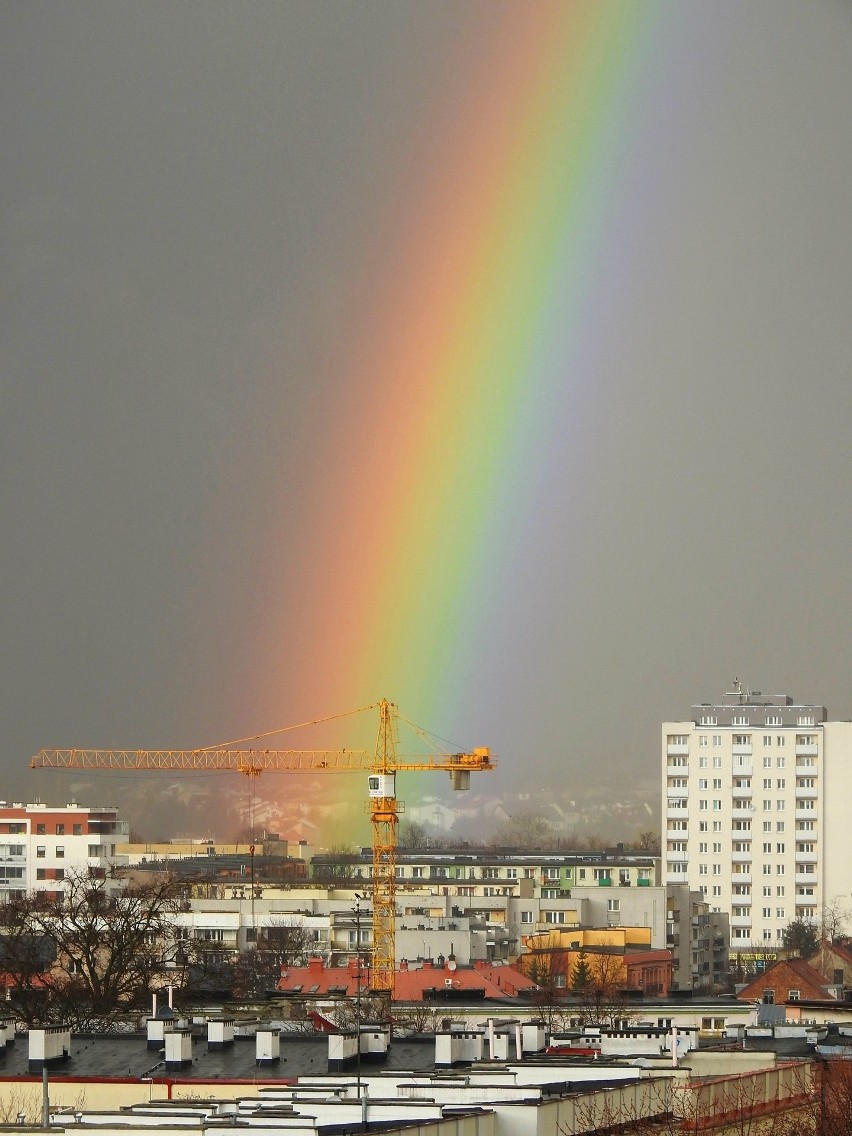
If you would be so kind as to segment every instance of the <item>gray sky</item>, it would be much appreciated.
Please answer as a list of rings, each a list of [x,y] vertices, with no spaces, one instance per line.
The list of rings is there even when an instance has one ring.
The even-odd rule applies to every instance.
[[[358,488],[360,435],[347,455],[334,455],[352,408],[370,398],[343,364],[389,253],[410,241],[408,202],[441,171],[472,80],[491,83],[495,122],[523,98],[481,62],[517,5],[496,3],[29,3],[0,12],[0,98],[2,127],[0,394],[0,577],[3,586],[0,745],[7,796],[52,794],[25,766],[41,746],[192,746],[232,738],[345,708],[303,672],[324,601],[301,590],[317,531],[316,504],[329,465]],[[488,552],[493,585],[456,636],[452,697],[420,699],[411,673],[395,691],[391,670],[365,698],[394,697],[418,722],[464,744],[492,744],[504,763],[494,788],[533,777],[562,787],[589,777],[590,765],[632,785],[657,779],[659,723],[721,693],[736,674],[757,688],[826,704],[834,717],[852,717],[848,672],[852,387],[850,383],[852,100],[852,6],[845,2],[598,6],[612,23],[627,9],[644,41],[623,64],[624,107],[618,131],[602,119],[594,152],[612,154],[597,193],[601,239],[584,261],[576,411],[542,440],[534,478],[479,485],[496,531],[516,534]],[[417,578],[401,622],[420,644],[430,625],[417,629]],[[440,231],[443,216],[424,191],[417,216]],[[346,610],[348,575],[339,572],[328,601]],[[563,67],[578,66],[568,44]]]

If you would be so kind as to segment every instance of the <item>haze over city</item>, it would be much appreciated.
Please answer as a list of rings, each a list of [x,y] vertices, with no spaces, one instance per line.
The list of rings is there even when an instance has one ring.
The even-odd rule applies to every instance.
[[[659,793],[660,726],[742,680],[852,718],[847,668],[852,408],[850,376],[852,117],[852,8],[829,0],[699,4],[455,2],[285,5],[33,3],[5,6],[1,38],[3,299],[0,309],[3,655],[0,745],[5,797],[60,799],[71,781],[26,768],[41,747],[196,747],[242,738],[389,698],[451,748],[490,745],[500,761],[475,792],[587,790],[591,780]],[[375,718],[331,727],[318,744],[372,746]],[[106,775],[95,782],[98,797],[118,803],[139,784]],[[410,777],[401,792],[411,806],[444,784]],[[334,783],[361,806],[361,780]],[[314,744],[285,733],[274,745]]]

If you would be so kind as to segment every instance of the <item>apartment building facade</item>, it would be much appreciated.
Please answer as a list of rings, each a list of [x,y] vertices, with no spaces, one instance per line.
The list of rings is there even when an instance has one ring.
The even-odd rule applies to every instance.
[[[798,919],[819,924],[825,906],[852,892],[852,872],[847,805],[852,784],[852,722],[828,722],[825,706],[795,703],[789,695],[764,696],[737,682],[719,703],[693,705],[690,719],[662,723],[662,811],[664,826],[664,879],[668,884],[683,883],[703,894],[713,912],[729,912],[732,958],[755,947],[779,946],[788,923]]]
[[[0,902],[7,901],[17,894],[29,892],[59,893],[67,874],[86,869],[105,874],[109,866],[126,861],[116,855],[116,843],[127,840],[129,823],[118,819],[116,808],[89,808],[73,802],[61,808],[40,803],[26,804],[0,801]]]

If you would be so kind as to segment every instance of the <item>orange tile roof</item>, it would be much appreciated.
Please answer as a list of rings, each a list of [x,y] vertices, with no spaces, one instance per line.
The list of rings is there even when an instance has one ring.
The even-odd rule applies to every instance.
[[[503,999],[517,997],[520,993],[536,989],[536,984],[511,965],[477,963],[471,967],[441,967],[426,963],[422,967],[414,968],[404,966],[395,973],[395,999],[401,1001],[424,1000],[424,992],[431,989],[439,990],[482,991],[481,997]],[[322,997],[333,994],[355,997],[357,990],[358,971],[354,963],[344,967],[327,967],[321,959],[311,959],[307,967],[284,966],[276,988],[279,992]],[[364,966],[361,970],[362,991],[368,986],[369,970]]]

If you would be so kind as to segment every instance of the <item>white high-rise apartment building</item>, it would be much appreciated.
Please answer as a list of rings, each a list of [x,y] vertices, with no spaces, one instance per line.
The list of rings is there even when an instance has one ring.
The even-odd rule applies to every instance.
[[[719,704],[695,704],[690,720],[662,723],[662,764],[665,883],[685,883],[705,896],[712,909],[730,913],[731,955],[753,944],[763,947],[780,944],[785,927],[796,918],[820,924],[827,903],[852,908],[852,722],[829,722],[823,706],[796,705],[788,695],[767,696],[750,691],[737,681]]]

